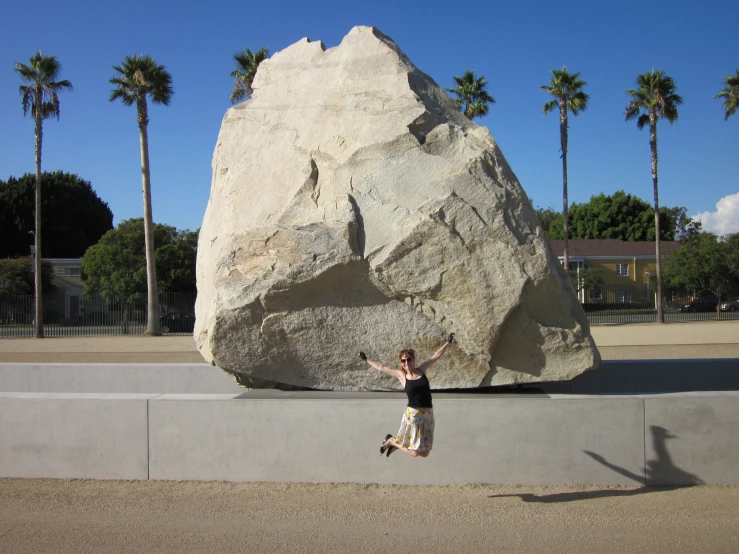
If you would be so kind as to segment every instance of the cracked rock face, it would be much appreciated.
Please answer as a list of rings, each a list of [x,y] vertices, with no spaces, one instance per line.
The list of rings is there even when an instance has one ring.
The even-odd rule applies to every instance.
[[[431,371],[433,388],[452,388],[571,379],[601,362],[585,317],[567,277],[544,236],[527,197],[490,134],[461,115],[447,94],[409,61],[392,40],[371,27],[355,27],[335,49],[304,39],[262,63],[255,79],[253,99],[227,110],[214,154],[212,191],[199,237],[195,340],[203,356],[250,386],[287,385],[339,390],[388,390],[399,384],[360,361],[358,350],[390,367],[398,367],[397,351],[414,347],[421,362],[432,355],[448,332],[455,331],[458,342]]]

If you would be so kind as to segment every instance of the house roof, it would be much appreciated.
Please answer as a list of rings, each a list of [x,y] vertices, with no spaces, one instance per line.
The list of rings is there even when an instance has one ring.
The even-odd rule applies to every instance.
[[[606,257],[626,257],[655,255],[655,241],[624,241],[617,239],[568,239],[569,257],[591,257],[595,256]],[[660,241],[660,250],[663,255],[681,248],[681,243],[677,241]],[[560,239],[550,241],[558,256],[563,256],[564,248],[564,241]]]
[[[48,261],[54,266],[66,266],[77,267],[81,266],[82,258],[48,258]]]

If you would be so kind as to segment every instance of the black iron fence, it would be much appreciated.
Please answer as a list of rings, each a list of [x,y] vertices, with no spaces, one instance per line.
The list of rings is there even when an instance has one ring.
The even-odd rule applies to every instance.
[[[95,294],[91,295],[68,292],[60,292],[56,294],[45,295],[43,305],[44,336],[49,337],[117,335],[135,335],[144,333],[148,317],[146,294],[124,299],[110,295]],[[33,295],[0,295],[0,338],[21,338],[34,336],[35,301]],[[194,325],[195,292],[183,293],[159,293],[160,323],[164,334],[192,334]]]
[[[657,297],[655,287],[647,285],[626,284],[622,285],[602,285],[587,287],[577,292],[590,323],[595,324],[620,323],[643,323],[656,322],[657,312],[656,307]],[[665,286],[663,290],[662,304],[665,322],[730,320],[739,319],[739,287],[734,286],[719,290]]]

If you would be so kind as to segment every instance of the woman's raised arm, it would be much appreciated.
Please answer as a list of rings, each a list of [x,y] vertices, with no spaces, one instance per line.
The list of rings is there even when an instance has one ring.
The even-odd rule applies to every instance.
[[[443,356],[447,349],[452,343],[454,340],[455,333],[451,333],[448,338],[446,342],[438,349],[430,359],[422,363],[418,368],[421,371],[425,373],[431,366]]]
[[[371,360],[369,360],[364,352],[360,351],[359,354],[362,359],[366,361],[369,365],[378,370],[388,375],[396,378],[401,381],[401,374],[400,370],[395,370],[387,367],[378,362]]]

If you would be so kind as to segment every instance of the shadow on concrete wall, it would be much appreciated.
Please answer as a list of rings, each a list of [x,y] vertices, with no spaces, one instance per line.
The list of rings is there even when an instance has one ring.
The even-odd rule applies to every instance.
[[[528,493],[516,494],[489,495],[489,498],[508,497],[520,497],[523,502],[564,502],[608,497],[631,496],[650,492],[667,491],[692,486],[705,484],[700,478],[675,466],[666,445],[666,441],[677,437],[664,428],[659,426],[651,426],[652,442],[657,458],[647,461],[644,475],[637,474],[609,462],[598,454],[585,450],[586,454],[599,463],[618,473],[643,485],[639,488],[623,490],[617,489],[607,489],[545,495],[537,495]]]

